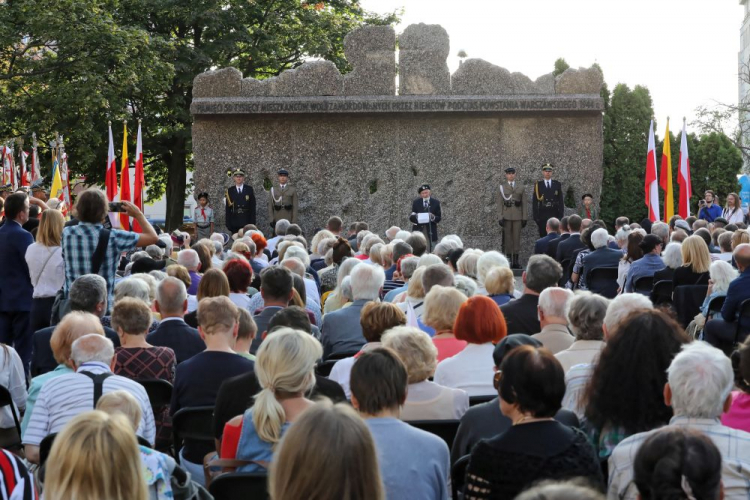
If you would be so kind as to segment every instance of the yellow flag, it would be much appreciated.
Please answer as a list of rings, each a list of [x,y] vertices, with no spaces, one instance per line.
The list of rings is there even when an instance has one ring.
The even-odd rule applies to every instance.
[[[669,126],[669,119],[667,119],[667,126],[664,138],[660,180],[660,186],[664,191],[664,222],[668,222],[674,215],[674,202],[672,176],[671,153]]]
[[[57,157],[57,152],[53,149],[52,157],[53,167],[53,180],[49,195],[50,199],[55,198],[62,198],[63,185],[61,177],[60,170]]]

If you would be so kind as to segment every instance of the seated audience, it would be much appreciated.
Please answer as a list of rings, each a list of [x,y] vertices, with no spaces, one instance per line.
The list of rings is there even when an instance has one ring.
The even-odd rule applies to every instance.
[[[423,313],[425,292],[422,278],[427,266],[418,265],[408,282],[406,292],[396,297],[393,301],[405,314],[413,316],[415,319],[421,317]]]
[[[204,350],[206,346],[196,329],[189,326],[184,319],[187,308],[187,293],[183,282],[176,278],[167,277],[158,284],[155,305],[155,309],[161,314],[161,321],[156,331],[146,336],[146,342],[154,346],[169,347],[174,353],[178,365]]]
[[[499,397],[495,397],[492,401],[472,406],[462,418],[451,451],[451,462],[455,464],[461,457],[469,454],[474,447],[480,440],[488,439],[501,434],[508,430],[514,423],[501,412]],[[497,374],[504,358],[511,350],[523,345],[529,345],[535,347],[543,347],[539,341],[525,334],[511,334],[500,341],[494,349],[493,356],[496,374]],[[567,426],[579,427],[579,421],[575,414],[561,407],[555,415],[554,419]]]
[[[438,351],[437,361],[439,362],[458,353],[466,347],[467,342],[456,338],[453,332],[453,327],[461,305],[468,300],[466,296],[455,288],[435,285],[425,297],[422,323],[428,327],[434,329],[435,333],[432,339]]]
[[[525,287],[523,294],[520,298],[507,303],[500,308],[505,319],[508,333],[524,333],[530,335],[540,332],[541,328],[539,322],[537,310],[539,295],[544,289],[557,285],[563,274],[562,266],[549,257],[542,255],[534,255],[529,259],[526,269],[522,275],[522,280]]]
[[[397,268],[394,272],[394,278],[405,283],[401,286],[389,291],[385,294],[383,301],[388,302],[395,302],[396,297],[408,291],[408,285],[411,281],[416,270],[417,270],[419,263],[419,258],[409,254],[396,263]]]
[[[435,382],[440,385],[464,390],[471,396],[477,396],[493,394],[494,388],[491,377],[493,372],[492,354],[494,350],[494,345],[505,337],[508,332],[503,314],[496,304],[486,296],[474,296],[461,305],[453,329],[456,339],[467,342],[467,346],[457,354],[438,363],[434,378]]]
[[[71,359],[76,372],[59,376],[47,381],[42,387],[36,402],[26,430],[23,435],[26,457],[31,463],[39,463],[39,445],[46,435],[59,432],[72,419],[78,415],[91,409],[96,404],[96,396],[120,389],[130,392],[138,399],[142,410],[142,419],[137,433],[151,443],[155,442],[155,428],[153,412],[148,396],[143,386],[131,380],[112,373],[109,366],[113,366],[115,352],[112,342],[99,334],[87,334],[74,341],[71,348]]]
[[[179,251],[177,258],[177,263],[187,269],[191,280],[191,284],[187,291],[188,295],[197,295],[198,287],[202,278],[201,267],[201,263],[200,258],[196,250],[192,249],[187,249]]]
[[[338,237],[332,249],[332,265],[319,272],[319,276],[321,283],[321,293],[332,292],[336,287],[342,281],[338,279],[338,272],[341,265],[345,260],[353,256],[352,248],[349,243],[344,238]]]
[[[406,316],[396,305],[388,303],[370,302],[363,307],[360,320],[364,338],[367,342],[355,356],[348,357],[338,361],[334,365],[328,378],[342,386],[347,398],[351,400],[350,383],[350,374],[353,366],[362,353],[381,345],[381,337],[385,331],[398,326],[406,325]]]
[[[617,282],[619,287],[617,292],[622,293],[625,289],[625,282],[631,266],[633,262],[640,260],[643,256],[643,251],[640,245],[642,242],[645,234],[640,231],[633,230],[627,235],[627,243],[624,248],[625,252],[618,266],[618,277]]]
[[[606,460],[620,441],[633,434],[653,429],[666,424],[672,416],[671,409],[663,402],[663,389],[666,382],[666,371],[674,357],[689,340],[680,326],[664,312],[653,310],[635,310],[625,318],[603,349],[584,392],[582,403],[585,408],[587,430],[601,461]]]
[[[489,270],[485,278],[484,284],[488,297],[492,299],[498,306],[502,306],[514,298],[514,293],[515,279],[513,273],[509,268],[497,266]]]
[[[457,262],[457,273],[463,275],[477,282],[477,265],[479,257],[484,253],[480,249],[466,248]]]
[[[536,240],[534,247],[534,254],[546,254],[551,241],[560,237],[560,223],[559,219],[553,217],[548,219],[546,225],[546,236]]]
[[[517,496],[515,500],[604,500],[605,496],[598,490],[591,487],[587,481],[574,479],[567,481],[542,481],[537,485],[526,490]]]
[[[0,484],[2,485],[3,491],[9,500],[38,500],[37,487],[36,489],[34,478],[27,468],[22,458],[4,449],[0,449]],[[0,211],[3,207],[2,200],[0,197]]]
[[[565,260],[570,260],[574,252],[585,247],[585,243],[581,239],[581,230],[586,229],[581,226],[583,221],[580,216],[574,214],[568,217],[568,226],[570,233],[570,237],[567,239],[559,243],[556,250],[555,259],[557,262],[561,263]]]
[[[250,353],[251,345],[257,334],[257,325],[248,311],[243,308],[238,308],[239,315],[239,322],[238,333],[234,349],[237,354],[252,361],[255,361],[255,356]]]
[[[750,493],[750,450],[747,444],[750,439],[750,434],[723,426],[719,420],[723,412],[730,408],[732,400],[731,391],[734,384],[731,362],[721,351],[703,342],[694,342],[684,346],[670,364],[667,375],[667,384],[664,389],[664,403],[672,409],[674,415],[665,429],[688,429],[702,432],[716,445],[722,456],[721,477],[725,498],[746,498]],[[635,461],[641,447],[647,439],[661,430],[654,430],[633,435],[621,442],[614,450],[609,460],[609,498],[635,500],[639,495],[634,478]],[[685,477],[690,482],[691,477]]]
[[[172,348],[153,346],[146,341],[146,332],[151,321],[150,309],[142,302],[137,299],[125,298],[116,303],[112,311],[112,325],[116,330],[121,342],[121,347],[116,347],[114,373],[135,380],[145,380],[160,379],[173,384],[177,359]],[[168,449],[172,441],[171,422],[169,415],[169,407],[155,408],[154,415],[157,433],[156,444],[156,449]]]
[[[131,425],[125,415],[109,415],[101,411],[88,411],[72,418],[69,423],[54,440],[46,466],[44,493],[44,500],[97,500],[101,499],[114,500],[149,500],[149,491],[144,472],[139,446]]]
[[[732,259],[732,241],[734,233],[727,231],[718,236],[718,245],[720,250],[720,254],[718,254],[719,259],[731,263]]]
[[[659,237],[654,235],[649,234],[644,237],[639,246],[643,252],[643,257],[632,263],[629,268],[625,282],[624,291],[628,293],[635,291],[635,284],[638,279],[644,277],[653,277],[654,273],[664,268],[664,263],[660,255],[662,250],[663,243]]]
[[[150,308],[152,304],[150,285],[143,279],[139,278],[147,275],[139,274],[141,275],[133,275],[118,282],[115,286],[114,302],[112,308],[121,300],[125,298],[133,298],[141,301]],[[147,333],[151,333],[158,328],[159,322],[152,318]],[[102,317],[102,322],[103,326],[111,328],[111,315]],[[148,278],[154,279],[149,276]]]
[[[737,271],[728,263],[724,261],[718,260],[712,262],[709,268],[709,273],[710,277],[705,298],[701,306],[700,312],[688,326],[686,331],[691,338],[696,338],[701,332],[710,313],[709,308],[712,300],[718,297],[725,297],[730,284],[738,275]]]
[[[280,266],[269,266],[261,272],[261,287],[259,292],[262,296],[264,305],[260,311],[254,313],[253,319],[257,325],[258,333],[253,341],[250,351],[253,355],[257,351],[263,340],[263,333],[267,331],[267,327],[274,315],[288,306],[292,297],[294,280],[291,272],[287,269]]]
[[[201,283],[198,288],[197,296],[188,295],[188,313],[184,315],[184,322],[194,329],[198,327],[197,311],[198,303],[204,298],[224,296],[229,298],[230,292],[229,282],[226,275],[222,270],[216,269],[209,269],[202,277]],[[195,307],[191,312],[190,308],[191,299],[195,299]]]
[[[362,334],[360,319],[362,309],[367,302],[379,300],[380,293],[385,277],[381,267],[367,265],[360,265],[351,271],[351,286],[354,300],[351,306],[326,314],[321,329],[322,341],[325,360],[331,356],[357,352],[366,342]]]
[[[262,390],[254,397],[254,404],[242,414],[231,419],[225,426],[222,439],[221,458],[234,458],[245,463],[237,468],[239,472],[256,472],[264,470],[258,463],[270,463],[274,448],[290,425],[296,421],[302,413],[315,403],[305,396],[315,384],[314,368],[317,361],[322,355],[322,348],[319,342],[307,333],[287,328],[276,330],[258,349],[255,371]]]
[[[502,411],[514,424],[502,434],[479,442],[472,450],[466,473],[465,499],[490,498],[512,498],[536,481],[547,479],[565,479],[584,476],[597,486],[602,487],[601,470],[594,451],[583,432],[575,428],[566,426],[553,419],[560,407],[565,390],[564,374],[559,362],[546,349],[529,346],[521,346],[514,349],[504,357],[500,370],[495,378]]]
[[[654,273],[654,285],[660,281],[672,281],[676,269],[682,267],[682,247],[681,243],[671,242],[666,245],[662,257],[665,267],[661,270]]]
[[[101,325],[101,319],[107,309],[107,291],[105,279],[98,275],[89,274],[78,277],[70,288],[68,296],[71,311],[90,313],[98,317]],[[37,376],[54,370],[59,364],[52,351],[50,341],[56,326],[50,326],[34,333],[33,342],[33,349],[31,363],[31,376]],[[113,343],[116,347],[120,345],[117,333],[109,327],[104,327],[104,333]]]
[[[352,406],[362,415],[373,436],[378,453],[378,460],[387,498],[392,500],[418,498],[440,499],[447,500],[450,496],[450,462],[448,448],[444,441],[437,436],[411,426],[399,420],[400,407],[406,402],[408,380],[407,369],[396,353],[386,348],[379,347],[362,353],[351,371]]]
[[[737,321],[740,321],[740,330],[746,333],[737,340],[742,342],[750,329],[750,321],[747,317],[738,320],[740,305],[746,300],[750,299],[750,244],[740,244],[735,249],[733,254],[740,275],[730,283],[721,312],[721,318],[716,318],[706,323],[704,330],[704,339],[712,345],[722,349],[726,352],[730,351],[734,342],[737,329]]]
[[[567,306],[573,295],[571,291],[563,288],[555,287],[546,288],[539,296],[538,307],[538,313],[541,331],[532,336],[553,354],[563,351],[571,347],[576,339],[571,334],[568,328],[568,320],[566,316]]]
[[[346,258],[337,269],[335,285],[327,294],[324,293],[324,313],[327,314],[339,310],[352,301],[344,294],[344,283],[349,276],[354,267],[359,265],[362,262],[354,258]]]
[[[589,288],[589,274],[594,268],[617,267],[622,257],[622,252],[619,250],[613,250],[607,246],[609,236],[607,230],[603,228],[598,228],[591,233],[590,239],[593,250],[582,259],[583,272],[580,276],[578,283],[578,288],[585,289]]]
[[[246,294],[253,277],[253,271],[248,261],[243,258],[233,258],[226,261],[222,270],[226,276],[230,288],[229,299],[239,308],[248,310],[250,301],[250,297]]]
[[[332,405],[328,402],[320,402],[307,410],[289,430],[276,453],[269,472],[268,485],[270,497],[275,499],[346,500],[369,500],[386,498],[380,473],[375,443],[367,426],[350,406],[342,404]],[[330,446],[335,441],[339,446]]]
[[[748,432],[750,432],[750,382],[750,342],[747,338],[731,356],[734,372],[735,386],[737,390],[732,391],[732,400],[731,407],[721,417],[722,424],[728,427]]]
[[[384,333],[382,339],[383,346],[392,349],[405,365],[408,375],[408,388],[406,400],[402,405],[401,416],[402,420],[441,420],[458,419],[465,413],[469,406],[469,398],[467,393],[462,390],[443,386],[428,380],[434,375],[437,364],[437,349],[428,335],[417,328],[405,326],[389,329]]]
[[[579,292],[570,299],[567,305],[567,319],[575,339],[568,348],[558,352],[555,355],[566,373],[575,365],[593,363],[604,345],[604,337],[603,324],[609,303],[607,299],[601,296],[587,292]]]
[[[634,480],[640,500],[659,500],[669,498],[719,500],[724,498],[722,483],[722,455],[714,442],[701,432],[693,429],[670,426],[652,433],[643,443],[636,454],[633,469]]]
[[[699,285],[708,284],[709,276],[709,267],[711,263],[710,253],[703,239],[697,236],[690,236],[681,244],[681,251],[683,263],[680,267],[675,270],[672,281],[674,288],[685,285]]]
[[[482,253],[477,260],[477,282],[479,286],[478,293],[483,295],[487,295],[486,284],[486,279],[489,272],[493,269],[499,267],[509,269],[510,267],[509,262],[503,254],[493,250]]]
[[[546,253],[550,258],[555,259],[556,255],[557,249],[560,243],[566,240],[570,237],[570,233],[568,223],[569,218],[566,216],[560,219],[560,236],[550,241],[548,245]]]
[[[239,318],[238,308],[226,297],[204,298],[199,304],[198,312],[199,324],[198,330],[207,348],[177,366],[170,410],[171,417],[182,408],[214,405],[219,388],[224,380],[253,370],[254,363],[236,354],[233,350],[237,334]],[[214,447],[198,441],[185,440],[183,447],[179,452],[180,462],[191,474],[196,481],[203,485],[203,457]]]

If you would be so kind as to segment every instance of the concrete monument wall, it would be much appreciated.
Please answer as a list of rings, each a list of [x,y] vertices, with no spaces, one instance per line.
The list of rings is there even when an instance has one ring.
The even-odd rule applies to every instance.
[[[444,212],[439,234],[457,233],[468,247],[499,248],[501,239],[496,201],[498,187],[508,166],[517,167],[519,180],[526,183],[530,217],[533,182],[541,177],[541,164],[552,162],[565,191],[571,185],[577,200],[587,191],[599,200],[602,177],[602,101],[598,95],[603,79],[598,69],[570,69],[556,78],[546,74],[535,81],[478,59],[465,61],[452,76],[445,63],[449,48],[447,32],[439,25],[409,25],[399,39],[399,95],[396,95],[396,35],[391,27],[363,27],[346,36],[345,53],[355,70],[342,76],[330,61],[311,62],[267,80],[244,79],[238,70],[231,68],[201,74],[195,78],[192,108],[196,191],[209,191],[220,228],[223,224],[223,192],[231,183],[225,171],[243,166],[258,198],[258,224],[264,231],[270,227],[264,179],[274,180],[277,168],[287,168],[300,196],[300,222],[306,234],[323,225],[330,215],[339,215],[347,223],[365,219],[378,234],[393,224],[409,229],[408,216],[419,185],[429,183]],[[524,257],[530,254],[538,234],[533,220],[523,231]]]

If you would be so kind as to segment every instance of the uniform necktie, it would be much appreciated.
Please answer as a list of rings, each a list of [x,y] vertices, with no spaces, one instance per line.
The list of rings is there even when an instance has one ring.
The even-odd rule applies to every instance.
[[[546,185],[546,188],[549,189],[550,187],[550,181],[545,181]]]
[[[424,208],[427,208],[428,207],[428,203],[425,199],[424,204]]]
[[[514,188],[514,182],[511,182],[511,187]]]

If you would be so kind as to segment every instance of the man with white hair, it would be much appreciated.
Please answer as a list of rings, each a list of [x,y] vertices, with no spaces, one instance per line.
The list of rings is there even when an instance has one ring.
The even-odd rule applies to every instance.
[[[622,252],[608,247],[609,234],[605,228],[601,228],[594,230],[591,234],[591,242],[594,250],[587,254],[583,258],[583,272],[579,284],[579,288],[590,289],[590,284],[588,277],[591,271],[596,268],[617,268],[622,257]],[[591,290],[597,293],[598,290]]]
[[[397,296],[407,291],[409,281],[419,265],[419,257],[411,256],[401,260],[400,268],[400,273],[397,271],[394,272],[394,280],[402,281],[403,285],[387,292],[383,300],[385,302],[394,302]]]
[[[656,222],[652,224],[650,233],[657,236],[661,238],[663,247],[665,247],[669,242],[670,232],[669,225],[664,222]]]
[[[282,267],[286,267],[304,279],[307,299],[315,302],[320,306],[320,295],[315,280],[307,275],[310,260],[306,250],[297,246],[293,246],[288,248],[284,255],[284,259],[281,263]],[[296,263],[285,264],[288,260],[296,260]]]
[[[531,336],[543,344],[543,346],[555,354],[569,348],[575,340],[568,328],[568,321],[566,315],[567,306],[573,294],[570,290],[558,287],[551,287],[541,291],[537,308],[541,331]]]
[[[275,230],[275,236],[267,240],[267,245],[266,249],[272,254],[273,254],[275,250],[278,243],[283,240],[286,235],[288,229],[291,224],[287,219],[281,219],[276,222],[274,230]]]
[[[397,226],[392,226],[384,232],[389,242],[392,242],[395,238],[396,240],[396,236],[400,230],[402,229]]]
[[[637,309],[653,309],[653,304],[649,298],[639,293],[624,293],[619,295],[609,303],[604,319],[604,322],[602,326],[605,340],[611,336],[625,317],[633,311]]]
[[[333,354],[352,354],[357,352],[366,342],[362,333],[362,328],[360,322],[360,316],[362,309],[366,303],[378,300],[385,278],[383,269],[379,266],[359,265],[352,270],[350,276],[353,298],[352,305],[326,314],[324,318],[321,330],[322,342],[324,349],[324,359],[329,357]]]
[[[722,482],[723,498],[731,499],[750,498],[750,433],[730,428],[721,424],[720,418],[723,412],[728,411],[732,403],[732,390],[735,385],[731,361],[719,350],[706,343],[698,341],[683,346],[682,350],[673,360],[668,370],[668,376],[664,391],[665,404],[672,408],[674,415],[670,421],[669,427],[692,429],[706,435],[715,444],[722,456]],[[636,455],[640,447],[658,429],[633,435],[622,441],[614,450],[609,459],[609,478],[608,499],[633,499],[640,498],[633,478],[633,467]],[[689,492],[690,486],[683,475],[683,487],[687,498],[691,498]]]
[[[142,385],[133,380],[111,373],[116,361],[113,342],[99,334],[87,334],[74,341],[71,348],[71,359],[75,373],[65,374],[49,380],[43,385],[33,409],[28,425],[22,439],[25,446],[26,458],[33,463],[39,463],[39,445],[47,435],[61,431],[70,420],[80,414],[94,409],[99,398],[104,394],[117,390],[124,390],[135,396],[141,406],[142,418],[136,433],[153,445],[155,438],[155,426],[152,407],[147,394]]]
[[[180,250],[178,254],[177,263],[183,266],[187,269],[191,279],[191,284],[187,291],[188,295],[197,295],[198,286],[203,276],[199,272],[201,266],[199,257],[196,251],[191,249]]]
[[[205,350],[205,344],[196,329],[189,326],[184,320],[188,302],[186,290],[184,283],[175,277],[167,277],[157,285],[156,296],[154,303],[155,310],[161,315],[161,320],[156,330],[147,336],[146,341],[151,345],[171,348],[174,352],[178,364]]]

